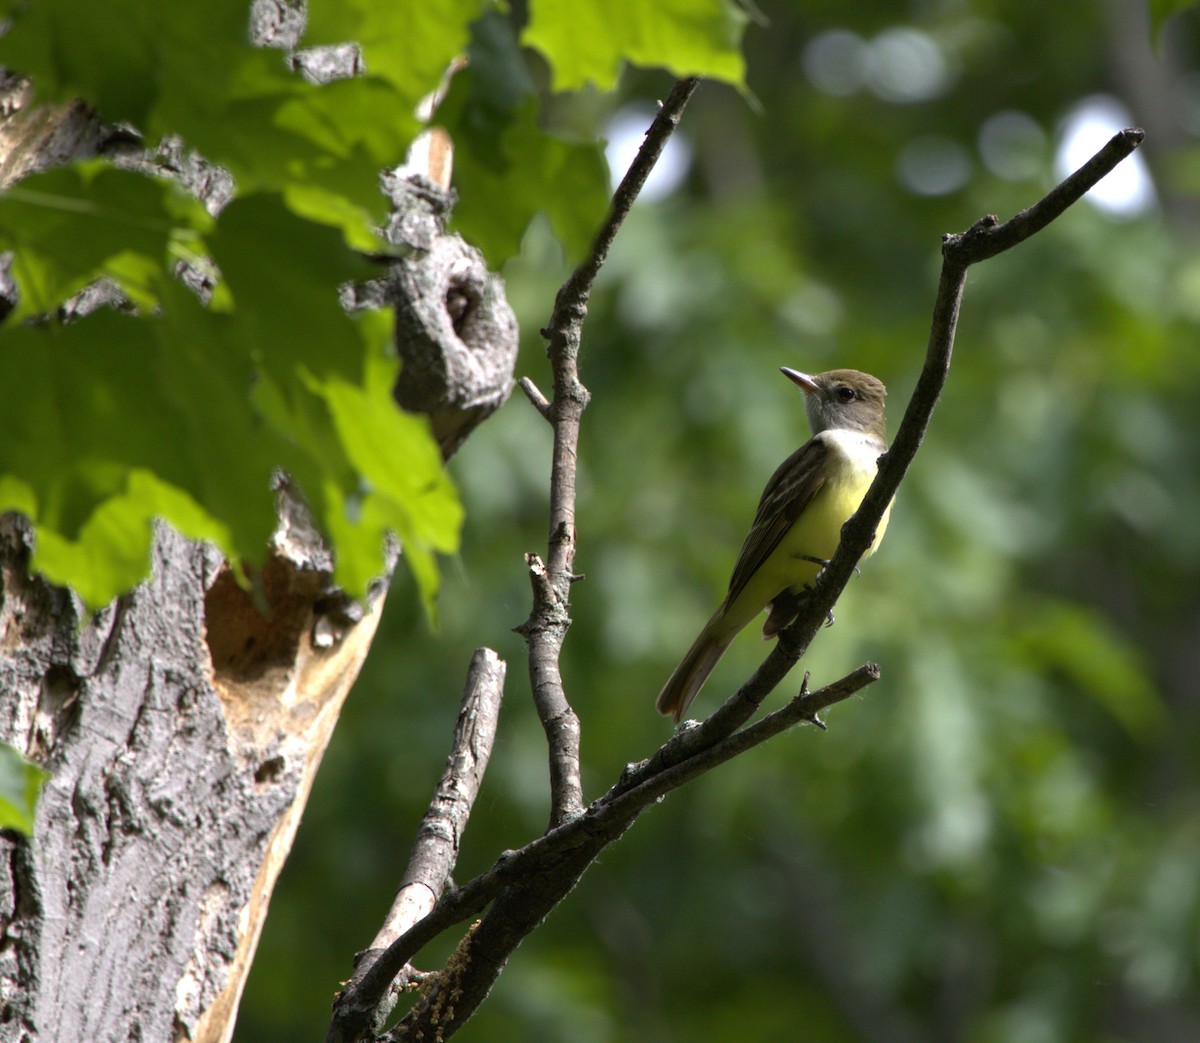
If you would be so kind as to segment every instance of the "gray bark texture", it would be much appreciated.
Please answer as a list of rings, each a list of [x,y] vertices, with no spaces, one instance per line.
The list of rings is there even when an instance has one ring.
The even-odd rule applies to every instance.
[[[214,663],[206,641],[206,624],[228,633],[229,600],[220,555],[160,527],[151,580],[86,621],[75,598],[28,574],[28,526],[8,515],[0,528],[3,581],[0,605],[0,726],[3,738],[49,769],[32,840],[0,836],[0,1037],[6,1040],[101,1040],[202,1038],[217,1009],[237,1004],[227,987],[243,941],[242,917],[259,895],[258,877],[278,825],[296,798],[306,756],[282,727],[268,733],[236,726],[250,712],[255,683],[288,666],[282,645],[301,642],[305,616],[278,593],[268,628],[281,647],[274,656],[266,649],[253,661]],[[290,709],[296,715],[320,709],[307,699]]]
[[[332,558],[285,478],[277,489],[281,523],[251,592],[241,589],[217,551],[158,526],[150,580],[89,619],[77,599],[28,572],[34,536],[23,518],[0,515],[0,737],[50,772],[31,839],[0,832],[0,1043],[228,1040],[271,895],[337,717],[375,635],[387,580],[360,606],[331,586]],[[452,196],[418,179],[412,191],[394,177],[387,187],[398,210],[385,234],[406,249],[372,285],[341,289],[345,307],[391,307],[397,312],[397,344],[404,366],[394,394],[406,408],[428,414],[445,458],[510,394],[518,337],[500,278],[490,274],[480,254],[442,231]],[[170,140],[151,152],[131,131],[107,129],[82,105],[30,110],[20,82],[6,79],[0,87],[0,186],[52,165],[97,152],[124,166],[176,176],[216,214],[234,191],[228,174]],[[97,285],[63,308],[60,319],[78,318],[97,307],[124,304],[116,286]],[[0,256],[0,320],[11,307],[14,288]],[[211,289],[177,273],[204,299]]]

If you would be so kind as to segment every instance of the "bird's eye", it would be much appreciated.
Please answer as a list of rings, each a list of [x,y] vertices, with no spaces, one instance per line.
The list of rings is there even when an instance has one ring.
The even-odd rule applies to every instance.
[[[849,402],[854,400],[857,396],[854,389],[845,385],[837,387],[836,393],[839,399],[844,402]]]

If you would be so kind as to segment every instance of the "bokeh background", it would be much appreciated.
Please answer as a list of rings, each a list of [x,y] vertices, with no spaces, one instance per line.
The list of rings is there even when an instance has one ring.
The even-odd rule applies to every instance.
[[[658,688],[719,599],[765,478],[807,434],[796,392],[776,369],[866,368],[889,384],[893,431],[922,361],[943,233],[1027,206],[1122,125],[1144,126],[1147,143],[1107,184],[1030,243],[971,271],[948,389],[898,501],[883,549],[862,569],[804,664],[821,684],[872,658],[884,679],[828,715],[829,733],[800,728],[673,795],[637,823],[518,952],[462,1040],[606,1041],[1188,1041],[1200,1039],[1200,337],[1200,71],[1196,13],[1184,12],[1154,41],[1142,0],[928,0],[906,3],[762,2],[745,34],[752,98],[706,83],[690,107],[661,178],[631,216],[602,275],[586,326],[581,372],[594,397],[581,438],[578,571],[563,672],[582,724],[586,793],[593,798],[670,734],[652,706]],[[372,654],[345,711],[273,903],[235,1038],[244,1043],[321,1038],[333,993],[385,913],[444,759],[471,650],[489,644],[510,662],[496,751],[463,845],[460,881],[544,830],[548,812],[544,740],[529,697],[523,642],[511,631],[530,610],[522,552],[545,549],[550,430],[519,394],[469,441],[451,467],[468,510],[461,559],[446,562],[440,629],[432,633],[401,568]],[[550,384],[539,331],[567,267],[545,224],[534,224],[504,274],[524,331],[519,373]],[[568,131],[635,142],[671,80],[662,72],[628,70],[619,94],[555,99],[548,116]],[[766,651],[750,632],[737,641],[695,708],[710,711]],[[417,960],[436,966],[453,940]]]

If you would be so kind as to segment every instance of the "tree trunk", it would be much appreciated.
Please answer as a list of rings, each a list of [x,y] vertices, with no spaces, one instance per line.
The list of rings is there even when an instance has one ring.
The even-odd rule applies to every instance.
[[[160,526],[154,549],[152,579],[85,622],[76,599],[28,574],[29,534],[26,525],[9,515],[0,529],[3,593],[0,616],[3,737],[49,768],[52,776],[42,794],[33,839],[3,836],[0,878],[0,1038],[7,1040],[227,1039],[274,881],[288,850],[330,731],[374,634],[382,599],[323,648],[313,647],[326,578],[273,557],[261,576],[266,614],[233,582],[219,555]]]
[[[228,1040],[270,898],[343,701],[356,678],[377,627],[387,581],[360,607],[331,586],[332,558],[283,480],[279,496],[282,523],[251,592],[240,588],[218,552],[158,526],[151,579],[88,619],[78,598],[28,573],[34,533],[17,515],[0,516],[0,737],[50,772],[31,838],[0,832],[0,1042]],[[500,279],[490,274],[480,254],[442,231],[450,199],[420,179],[388,185],[396,210],[387,238],[413,248],[373,284],[345,291],[345,307],[392,307],[397,312],[397,347],[405,364],[395,395],[408,409],[428,413],[445,458],[507,398],[519,334]],[[103,149],[110,138],[81,105],[0,122],[0,180]],[[161,170],[126,134],[114,142],[122,165]],[[0,271],[0,319],[10,285]],[[202,177],[203,185],[219,184],[223,204],[232,186]]]

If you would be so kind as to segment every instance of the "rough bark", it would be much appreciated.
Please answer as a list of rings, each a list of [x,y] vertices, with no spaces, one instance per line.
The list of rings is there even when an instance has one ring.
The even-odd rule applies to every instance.
[[[87,621],[76,598],[27,573],[30,533],[24,523],[8,515],[0,528],[3,580],[0,607],[2,737],[50,770],[31,841],[0,836],[0,1038],[18,1040],[222,1039],[227,1037],[264,911],[334,719],[366,653],[378,619],[379,602],[326,649],[314,648],[312,637],[327,584],[323,574],[273,557],[261,576],[266,613],[234,583],[217,552],[160,527],[155,541],[152,579]]]
[[[28,574],[32,533],[15,515],[0,521],[0,736],[50,771],[32,840],[0,834],[0,1040],[228,1040],[275,880],[288,853],[322,754],[376,629],[385,585],[365,609],[349,601],[330,585],[332,559],[287,488],[282,489],[282,524],[253,594],[240,588],[216,552],[159,527],[150,581],[88,620],[76,598]]]
[[[373,638],[387,585],[383,577],[367,606],[356,605],[331,586],[332,558],[285,479],[279,487],[280,527],[251,593],[240,588],[217,552],[160,526],[155,538],[152,579],[89,619],[72,595],[29,574],[32,532],[17,516],[0,516],[0,736],[50,771],[32,839],[0,833],[0,1041],[228,1040],[269,901],[337,717]],[[429,413],[445,457],[509,395],[518,331],[498,280],[475,251],[442,232],[452,197],[429,185],[410,189],[398,181],[389,186],[398,209],[388,236],[411,250],[370,287],[344,288],[347,307],[391,307],[397,311],[397,344],[405,364],[395,394],[408,408]],[[171,140],[150,151],[130,132],[109,130],[82,104],[26,111],[27,92],[16,80],[0,84],[0,185],[49,166],[100,152],[124,166],[176,176],[216,214],[233,192],[230,176]],[[63,319],[123,301],[114,286],[96,285],[69,304]],[[10,309],[14,289],[0,257],[0,319]],[[178,275],[204,298],[211,288]]]

